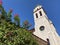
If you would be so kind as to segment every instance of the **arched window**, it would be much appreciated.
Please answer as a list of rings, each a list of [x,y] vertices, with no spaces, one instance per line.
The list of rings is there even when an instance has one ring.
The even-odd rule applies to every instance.
[[[38,14],[36,12],[36,18],[38,18]]]
[[[39,12],[40,16],[42,16],[42,12],[40,10]]]
[[[48,38],[47,39],[47,45],[50,45],[50,42]]]

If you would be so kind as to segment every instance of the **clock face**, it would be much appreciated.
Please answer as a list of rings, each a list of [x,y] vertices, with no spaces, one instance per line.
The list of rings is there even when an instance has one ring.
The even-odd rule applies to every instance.
[[[46,28],[44,26],[40,26],[40,30],[42,31]]]

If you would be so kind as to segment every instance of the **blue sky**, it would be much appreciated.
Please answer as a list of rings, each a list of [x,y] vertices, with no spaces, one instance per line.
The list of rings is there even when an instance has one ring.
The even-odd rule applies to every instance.
[[[19,14],[20,20],[21,20],[21,24],[22,26],[22,22],[25,20],[28,20],[32,25],[31,29],[32,28],[34,27],[34,22],[33,13],[33,9],[38,5],[42,5],[46,12],[49,19],[52,20],[53,23],[56,28],[59,35],[60,35],[60,0],[3,0],[3,6],[7,12],[8,12],[11,7],[13,10],[12,16],[14,17],[14,14]]]

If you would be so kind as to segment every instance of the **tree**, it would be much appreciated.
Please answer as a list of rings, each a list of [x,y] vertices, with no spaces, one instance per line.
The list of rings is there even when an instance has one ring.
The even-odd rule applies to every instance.
[[[25,29],[20,27],[19,29],[18,26],[16,28],[18,29],[14,29],[14,25],[15,26],[17,25],[10,24],[10,23],[5,20],[4,19],[0,25],[0,45],[38,45],[36,41],[33,37],[31,33]],[[11,28],[11,25],[13,26],[12,29],[8,29]],[[3,24],[3,25],[2,26],[2,24]]]
[[[11,16],[11,14],[13,10],[11,8],[7,15],[7,21],[11,21],[12,14]]]
[[[28,29],[32,26],[31,25],[26,19],[23,23],[23,28]]]
[[[5,19],[7,16],[7,14],[2,5],[2,0],[0,0],[0,8],[1,18]]]
[[[16,25],[20,26],[20,19],[18,15],[19,14],[15,14],[14,19]]]
[[[21,27],[19,28],[17,27],[20,26],[20,19],[17,13],[16,15],[15,13],[14,20],[16,22],[11,24],[10,22],[11,20],[11,16],[12,10],[9,11],[8,14],[7,14],[2,6],[2,2],[0,2],[0,10],[1,12],[0,19],[3,19],[2,21],[0,20],[1,24],[0,22],[0,45],[39,45],[35,42],[37,41],[33,38],[32,34],[25,29]],[[29,26],[29,22],[25,23],[23,23],[27,25],[27,29]],[[9,22],[5,21],[8,19]],[[19,26],[17,26],[17,25],[18,25]]]

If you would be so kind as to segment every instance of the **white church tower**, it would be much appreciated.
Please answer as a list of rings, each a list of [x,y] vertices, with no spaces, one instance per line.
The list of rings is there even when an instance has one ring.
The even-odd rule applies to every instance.
[[[48,18],[41,5],[39,5],[32,11],[34,12],[34,16],[35,28],[35,32],[33,32],[33,34],[42,39],[46,41],[47,41],[48,38],[49,40],[50,45],[60,45],[60,38],[56,31],[55,27],[53,26],[52,21],[48,19]]]

